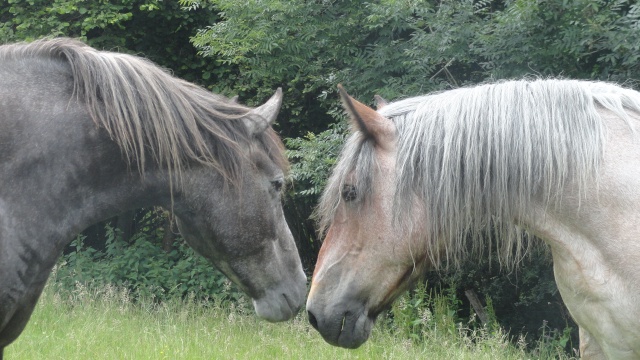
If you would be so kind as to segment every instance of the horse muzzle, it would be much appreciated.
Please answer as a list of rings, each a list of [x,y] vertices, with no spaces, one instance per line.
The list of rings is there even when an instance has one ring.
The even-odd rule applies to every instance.
[[[253,300],[254,308],[258,316],[270,322],[277,322],[289,320],[297,314],[305,301],[306,291],[306,277],[301,269],[300,273],[295,280],[283,282],[277,286],[266,291],[265,295]]]

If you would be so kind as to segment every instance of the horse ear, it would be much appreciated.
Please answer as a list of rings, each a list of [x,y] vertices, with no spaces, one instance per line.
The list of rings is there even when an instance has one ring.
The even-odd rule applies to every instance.
[[[387,104],[388,106],[388,101],[380,96],[380,95],[375,94],[377,95],[374,95],[374,99],[376,103],[376,110],[380,110],[386,106]]]
[[[244,119],[245,124],[250,132],[253,134],[261,133],[271,126],[275,121],[279,112],[282,102],[282,89],[278,88],[273,96],[264,104],[250,111]]]
[[[395,129],[391,121],[381,115],[375,110],[360,102],[351,97],[345,90],[342,85],[338,85],[340,96],[344,107],[357,129],[363,132],[366,136],[375,140],[377,144],[384,146],[391,140],[395,138]]]

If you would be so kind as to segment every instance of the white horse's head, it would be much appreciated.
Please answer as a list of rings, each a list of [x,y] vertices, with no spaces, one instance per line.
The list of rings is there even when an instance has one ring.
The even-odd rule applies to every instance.
[[[384,309],[406,289],[411,281],[419,275],[426,259],[412,244],[412,234],[402,230],[394,220],[393,207],[396,182],[396,130],[394,124],[374,110],[352,98],[340,86],[340,92],[344,106],[351,118],[354,131],[347,144],[330,180],[319,208],[326,236],[319,254],[307,303],[307,309],[310,322],[330,344],[351,348],[358,347],[367,340],[376,317]],[[416,220],[421,212],[416,207]]]

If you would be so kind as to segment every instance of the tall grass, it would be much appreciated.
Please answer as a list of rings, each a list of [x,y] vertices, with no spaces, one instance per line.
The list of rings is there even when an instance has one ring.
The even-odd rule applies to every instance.
[[[48,285],[26,329],[19,339],[5,350],[7,359],[256,359],[415,359],[419,358],[438,359],[532,359],[564,357],[561,353],[528,352],[524,343],[513,344],[501,330],[484,327],[476,330],[456,322],[449,312],[443,297],[430,313],[423,313],[421,321],[428,325],[419,327],[414,318],[412,327],[404,327],[403,310],[408,316],[407,305],[408,297],[401,300],[389,316],[395,317],[396,325],[391,327],[389,318],[382,318],[374,329],[371,339],[357,350],[345,350],[328,345],[310,325],[301,313],[291,322],[272,324],[257,319],[244,299],[232,306],[222,306],[215,302],[206,302],[190,299],[160,302],[149,299],[134,299],[129,291],[108,287],[91,290],[78,284],[73,292],[61,292]]]
[[[464,319],[458,316],[455,309],[460,309],[461,305],[454,292],[455,286],[448,287],[448,291],[436,291],[432,289],[428,289],[425,283],[420,283],[413,290],[411,294],[406,294],[396,301],[391,308],[387,329],[396,336],[413,339],[419,343],[429,346],[433,343],[440,347],[444,344],[455,349],[464,349],[470,351],[474,354],[489,354],[498,359],[523,358],[546,359],[573,359],[564,351],[570,336],[571,328],[566,328],[564,332],[544,328],[547,322],[543,322],[543,336],[529,345],[524,334],[508,334],[499,325],[492,307],[490,299],[487,299],[487,310],[488,320],[486,324],[482,324],[472,311],[470,318]],[[457,358],[455,353],[450,354]]]

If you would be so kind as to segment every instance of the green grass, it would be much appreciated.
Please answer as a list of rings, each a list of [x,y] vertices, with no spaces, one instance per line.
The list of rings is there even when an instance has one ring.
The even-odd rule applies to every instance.
[[[328,345],[310,325],[302,314],[290,322],[274,324],[259,320],[252,312],[246,310],[246,304],[230,308],[200,305],[191,301],[179,301],[154,305],[152,301],[133,303],[127,292],[107,288],[96,294],[85,291],[74,292],[73,296],[63,297],[47,287],[27,327],[18,340],[4,350],[7,359],[110,359],[380,359],[536,359],[541,357],[525,352],[524,347],[512,344],[502,332],[478,331],[474,332],[462,331],[443,322],[422,335],[420,340],[408,338],[382,325],[377,325],[370,340],[357,350],[347,350]]]

